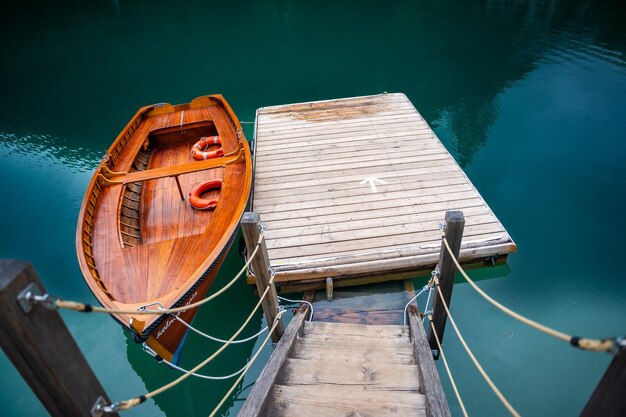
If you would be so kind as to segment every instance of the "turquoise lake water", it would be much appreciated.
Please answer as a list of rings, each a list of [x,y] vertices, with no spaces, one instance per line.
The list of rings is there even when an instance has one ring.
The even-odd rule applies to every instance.
[[[256,109],[262,106],[390,92],[404,92],[455,157],[517,243],[520,250],[509,258],[508,266],[472,272],[484,290],[521,313],[563,331],[591,337],[626,335],[626,274],[622,262],[626,247],[623,213],[626,202],[626,16],[624,1],[363,1],[305,2],[107,1],[44,1],[39,5],[20,2],[4,5],[1,17],[5,49],[0,70],[0,257],[31,260],[50,293],[69,299],[94,301],[79,272],[73,238],[80,204],[94,168],[114,138],[141,105],[159,102],[184,103],[202,94],[223,93],[242,121],[253,122]],[[518,324],[483,301],[465,284],[455,285],[452,310],[467,341],[500,389],[523,416],[578,416],[609,362],[609,355],[582,352]],[[154,389],[180,375],[149,358],[109,317],[61,313],[112,400],[128,399]],[[233,383],[192,379],[125,414],[131,416],[207,416]],[[451,328],[447,329],[444,348],[471,416],[508,416],[471,364]],[[241,324],[256,301],[251,288],[242,283],[201,311],[195,322],[200,329],[227,339]],[[4,355],[0,355],[2,416],[45,416],[45,411]],[[217,363],[202,372],[221,376],[241,368],[261,344],[259,340],[228,349]],[[191,334],[181,364],[189,368],[214,352],[218,346]],[[219,414],[235,416],[262,366],[255,365]],[[229,280],[243,263],[233,250],[213,288]],[[445,374],[442,378],[454,416],[461,414]],[[244,334],[251,335],[265,325],[259,313]],[[272,349],[266,346],[260,359],[267,359]],[[252,139],[252,125],[246,124],[246,134]]]

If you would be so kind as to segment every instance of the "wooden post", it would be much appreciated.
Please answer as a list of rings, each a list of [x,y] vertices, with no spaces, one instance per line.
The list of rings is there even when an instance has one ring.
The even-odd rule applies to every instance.
[[[456,271],[456,267],[448,251],[442,241],[438,266],[439,274],[439,284],[445,303],[450,306],[452,292]],[[447,211],[445,215],[445,232],[446,238],[455,257],[458,259],[459,256],[465,221],[462,211]],[[440,341],[443,343],[443,337],[447,318],[447,314],[443,306],[438,291],[435,291],[432,310],[433,323]],[[437,360],[439,356],[435,335],[430,327],[428,339],[431,350],[436,351],[433,357]]]
[[[270,263],[266,247],[266,242],[263,240],[255,257],[251,263],[257,288],[259,294],[263,294],[269,283],[270,277]],[[257,245],[261,231],[260,220],[259,214],[254,212],[245,212],[242,218],[241,225],[246,245],[248,257],[252,255]],[[271,327],[278,312],[278,301],[276,289],[274,283],[272,283],[269,292],[262,304],[267,324]],[[285,329],[283,321],[281,317],[280,321],[272,335],[272,342],[277,343],[283,334]]]
[[[17,300],[29,286],[31,293],[45,294],[45,290],[34,268],[28,263],[20,261],[1,259],[0,264],[0,328],[3,336],[0,340],[3,350],[47,410],[51,416],[102,416],[101,412],[93,411],[97,401],[104,405],[110,404],[110,400],[77,345],[58,312],[39,305]]]
[[[626,348],[622,348],[613,359],[579,417],[592,417],[596,416],[611,417],[620,417],[626,415]]]

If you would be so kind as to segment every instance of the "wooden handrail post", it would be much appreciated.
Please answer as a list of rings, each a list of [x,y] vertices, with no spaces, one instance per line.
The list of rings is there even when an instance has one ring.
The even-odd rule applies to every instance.
[[[77,345],[58,312],[36,304],[25,301],[22,296],[27,292],[45,294],[45,289],[31,264],[22,261],[2,259],[0,263],[0,326],[3,336],[0,341],[3,350],[47,410],[51,416],[102,416],[94,408],[96,404],[109,405],[110,401],[103,388]],[[114,413],[106,415],[118,415]]]
[[[451,299],[456,270],[453,260],[443,242],[442,241],[439,260],[437,268],[439,272],[439,285],[446,305],[450,306]],[[458,259],[461,245],[465,221],[462,211],[447,211],[445,215],[445,236],[455,257]],[[443,337],[447,318],[447,314],[443,306],[438,291],[435,291],[432,307],[432,320],[440,341],[443,343]],[[436,351],[433,356],[437,361],[439,354],[435,336],[431,327],[429,331],[428,339],[431,350]]]
[[[263,294],[269,284],[270,278],[270,263],[265,240],[263,240],[256,255],[251,264],[259,294]],[[257,245],[261,231],[261,223],[259,214],[254,212],[245,212],[242,218],[241,225],[246,245],[248,257],[253,253]],[[264,300],[262,304],[267,324],[271,327],[278,313],[278,299],[275,284],[272,282],[269,292]],[[272,335],[272,340],[275,344],[279,341],[285,330],[284,323],[281,317],[280,321]]]
[[[621,348],[613,359],[579,417],[592,417],[596,416],[611,417],[617,417],[626,415],[626,348]]]

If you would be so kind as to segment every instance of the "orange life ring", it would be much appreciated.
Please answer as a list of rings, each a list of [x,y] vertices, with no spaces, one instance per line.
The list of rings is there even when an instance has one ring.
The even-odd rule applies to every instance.
[[[213,179],[198,184],[193,188],[189,194],[189,202],[192,207],[199,210],[210,210],[216,208],[218,202],[217,199],[207,199],[201,198],[201,194],[207,191],[216,189],[220,189],[222,186],[222,179]]]
[[[192,150],[192,156],[197,160],[204,160],[219,157],[224,155],[223,146],[214,151],[206,151],[210,146],[215,145],[220,145],[222,144],[219,136],[212,136],[210,137],[201,137],[201,139],[193,145]]]

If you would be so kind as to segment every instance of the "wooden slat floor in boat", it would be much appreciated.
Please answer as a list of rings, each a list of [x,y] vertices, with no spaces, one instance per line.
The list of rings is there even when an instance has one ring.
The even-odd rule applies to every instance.
[[[217,247],[223,231],[232,221],[227,206],[241,200],[239,187],[226,187],[219,191],[212,191],[202,196],[219,196],[219,200],[224,207],[220,210],[224,215],[218,216],[216,211],[194,210],[188,203],[188,193],[197,184],[206,180],[219,177],[232,184],[243,180],[243,164],[230,165],[228,172],[222,167],[180,175],[179,179],[185,198],[182,202],[174,177],[168,177],[144,181],[140,200],[136,204],[140,205],[141,244],[136,247],[123,247],[117,238],[118,206],[121,185],[105,187],[100,198],[95,225],[93,250],[104,284],[114,295],[117,301],[127,303],[139,303],[160,297],[182,286],[186,278],[195,275],[201,261]],[[187,109],[181,119],[181,111],[153,116],[143,120],[131,137],[127,151],[116,160],[112,171],[122,172],[129,170],[148,133],[164,127],[207,120],[213,121],[222,139],[225,153],[234,151],[237,147],[237,137],[225,113],[216,107]],[[176,165],[193,162],[190,151],[193,143],[154,147],[147,168],[172,167],[172,172],[176,173]],[[205,233],[209,229],[216,231],[215,238],[191,239],[195,235]],[[180,256],[199,253],[205,256]]]
[[[378,274],[393,273],[409,269],[418,270],[436,262],[440,246],[438,226],[448,210],[463,210],[466,222],[461,258],[466,261],[513,252],[517,248],[508,233],[454,159],[404,94],[383,94],[373,96],[266,107],[258,110],[256,122],[255,174],[253,208],[266,224],[265,235],[271,264],[276,268],[278,282],[316,281],[331,277],[361,276],[370,272]],[[376,177],[375,190],[366,179]]]

